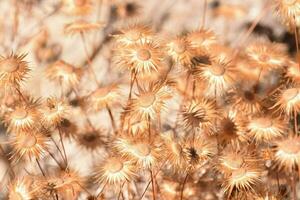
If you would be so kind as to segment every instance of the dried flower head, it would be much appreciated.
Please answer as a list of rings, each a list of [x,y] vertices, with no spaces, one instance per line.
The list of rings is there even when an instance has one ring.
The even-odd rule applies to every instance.
[[[121,137],[116,139],[115,144],[116,149],[124,156],[129,158],[130,159],[140,168],[144,168],[149,169],[158,163],[159,161],[161,149],[161,142],[155,138],[152,138],[150,142],[147,137],[140,136],[136,137],[126,136],[128,137]]]
[[[125,181],[130,181],[135,178],[136,175],[134,167],[130,161],[127,161],[119,157],[114,156],[108,158],[103,165],[99,167],[96,171],[96,178],[98,183],[106,183],[114,185],[117,185],[122,183]]]
[[[165,109],[165,101],[171,98],[172,97],[170,88],[167,86],[162,86],[152,85],[154,86],[150,86],[149,90],[147,90],[141,89],[140,93],[136,95],[138,96],[137,97],[132,99],[126,112],[130,113],[132,118],[137,119],[141,119],[139,118],[145,119],[147,120],[156,118],[159,113],[163,110]]]
[[[261,182],[261,170],[256,166],[247,166],[247,165],[234,170],[228,177],[227,176],[223,185],[224,190],[230,194],[235,190],[240,191],[252,191],[254,186]]]
[[[28,73],[30,70],[28,66],[26,61],[24,61],[26,54],[19,55],[13,54],[10,55],[6,57],[1,56],[0,59],[0,84],[2,87],[8,85],[14,85],[12,86],[18,87],[21,81],[22,82],[27,77]]]
[[[68,104],[65,101],[57,99],[57,98],[52,97],[47,99],[45,107],[44,106],[41,113],[42,115],[42,123],[48,126],[54,126],[56,127],[61,124],[62,121],[69,116],[70,112],[70,108]]]
[[[39,127],[39,121],[40,113],[38,110],[38,102],[30,102],[28,103],[22,103],[16,106],[8,112],[7,112],[5,116],[4,121],[7,126],[9,131],[11,132],[15,132],[17,133],[23,131],[28,131],[33,129],[37,127]]]
[[[135,44],[134,44],[127,47],[123,49],[119,49],[116,53],[116,62],[118,66],[122,69],[128,69],[133,72],[139,74],[149,74],[153,72],[157,72],[162,66],[163,55],[161,49],[161,48],[157,43],[151,42],[148,43],[144,42],[140,42]]]
[[[290,136],[282,140],[276,141],[276,148],[275,159],[279,166],[279,167],[284,169],[290,172],[297,167],[299,167],[300,159],[300,138],[297,136]]]
[[[20,133],[12,138],[12,139],[11,143],[14,149],[14,151],[11,158],[12,158],[17,162],[21,159],[23,158],[30,161],[34,159],[40,159],[44,157],[48,147],[48,140],[45,135],[46,134],[39,131],[34,131],[30,133]]]
[[[293,61],[289,61],[288,63],[288,67],[285,75],[285,78],[287,78],[287,82],[297,85],[299,85],[300,83],[300,70],[299,65],[298,63]]]
[[[105,141],[104,134],[106,131],[105,129],[101,128],[95,130],[87,126],[83,132],[80,132],[75,135],[75,139],[80,146],[86,149],[91,151],[95,151],[105,146]]]
[[[184,154],[183,147],[183,143],[180,139],[175,137],[173,133],[167,132],[169,133],[165,133],[162,135],[163,147],[163,151],[167,152],[167,155],[168,161],[172,168],[176,171],[184,168],[185,166]]]
[[[214,32],[210,30],[202,29],[201,30],[192,32],[188,35],[188,39],[190,42],[192,47],[198,50],[198,53],[203,54],[201,53],[205,52],[211,48],[211,46],[217,43],[217,38]]]
[[[248,131],[249,137],[254,139],[257,142],[268,142],[283,136],[283,135],[287,129],[287,127],[285,121],[277,117],[275,117],[267,115],[260,115],[262,116],[257,116],[250,119],[248,123],[246,125],[246,130]]]
[[[230,63],[227,63],[223,60],[216,59],[212,59],[212,63],[208,65],[202,65],[199,69],[198,68],[194,74],[196,80],[200,80],[203,81],[206,86],[205,95],[208,97],[216,97],[224,95],[233,85],[235,83],[234,78],[235,69]]]
[[[217,154],[217,147],[215,141],[211,139],[204,137],[198,137],[193,140],[187,140],[184,145],[184,149],[183,150],[185,155],[185,159],[188,165],[189,166],[185,169],[187,170],[194,169],[198,167],[200,167],[208,161],[215,155]]]
[[[282,114],[284,114],[288,116],[293,116],[294,113],[298,113],[300,109],[300,91],[298,87],[289,87],[287,88],[283,88],[279,89],[279,92],[274,94],[276,101],[276,103],[270,108],[274,108],[276,109]]]
[[[63,0],[63,9],[67,14],[74,15],[85,15],[91,13],[93,6],[92,1],[90,0]]]
[[[192,58],[194,57],[195,51],[191,46],[191,42],[184,36],[180,36],[182,37],[177,37],[166,44],[166,50],[168,54],[174,61],[180,65],[184,66],[192,64]]]
[[[286,65],[287,59],[285,53],[284,51],[283,53],[282,47],[280,44],[265,42],[260,41],[252,44],[245,49],[246,53],[250,61],[255,67],[255,65],[260,68],[264,70],[269,70],[281,68]]]
[[[203,100],[194,100],[187,102],[187,103],[183,108],[181,112],[182,117],[183,119],[182,123],[185,129],[188,130],[194,130],[198,129],[203,132],[209,134],[214,134],[216,130],[214,125],[214,121],[219,118],[218,111],[218,110],[214,102],[206,99],[201,99]]]
[[[218,136],[221,142],[225,144],[230,144],[237,145],[237,146],[241,143],[245,142],[248,140],[248,136],[246,135],[242,124],[242,120],[240,116],[236,115],[238,114],[230,110],[223,113],[225,113],[225,114],[221,119],[217,121]]]
[[[230,101],[233,105],[233,108],[237,110],[237,111],[242,110],[246,113],[250,113],[251,114],[259,112],[262,110],[261,97],[260,97],[256,88],[256,84],[252,82],[246,81],[240,81],[242,82],[238,84],[235,89],[229,91],[230,93],[230,97],[231,97]]]
[[[61,84],[64,89],[69,90],[75,88],[79,84],[82,74],[81,70],[76,68],[73,66],[61,60],[56,62],[47,68],[46,73],[47,77],[51,80],[55,81],[60,84]]]
[[[300,2],[297,0],[275,0],[275,9],[276,9],[278,14],[286,25],[295,26],[296,22],[295,20],[296,16],[298,16],[300,12]]]
[[[87,33],[93,31],[95,31],[105,26],[104,25],[103,23],[93,23],[82,20],[78,20],[78,21],[73,22],[65,25],[64,29],[64,33],[68,35],[72,35],[76,34]]]
[[[97,89],[89,95],[87,100],[89,105],[90,105],[92,110],[98,111],[102,109],[108,107],[106,106],[111,106],[115,104],[119,99],[120,95],[120,93],[119,89],[117,85],[108,85],[110,86],[105,86]]]
[[[153,41],[154,34],[152,32],[149,27],[143,25],[139,25],[135,24],[137,25],[132,25],[124,29],[121,29],[121,33],[116,35],[115,36],[117,44],[118,45],[124,46],[127,47],[127,46],[136,44],[141,43],[147,43]]]
[[[9,185],[9,192],[8,199],[11,200],[30,200],[34,198],[34,192],[31,187],[31,182],[32,182],[29,178],[25,177],[24,178],[15,180]]]

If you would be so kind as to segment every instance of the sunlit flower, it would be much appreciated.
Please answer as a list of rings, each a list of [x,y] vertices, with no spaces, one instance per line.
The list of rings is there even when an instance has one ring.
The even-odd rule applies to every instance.
[[[24,61],[26,54],[19,55],[13,54],[10,55],[6,57],[1,56],[0,59],[0,85],[3,86],[16,84],[16,86],[19,86],[20,82],[24,81],[25,78],[27,78],[28,73],[30,70],[28,66],[26,61]]]
[[[70,23],[65,25],[64,30],[65,34],[70,35],[78,34],[81,33],[85,33],[97,30],[105,26],[104,25],[103,23],[93,23],[81,20],[77,21],[74,21],[76,22]]]
[[[61,60],[56,62],[47,68],[46,73],[47,77],[51,80],[55,81],[60,84],[62,84],[62,88],[63,87],[68,90],[73,88],[77,86],[79,83],[82,75],[82,71],[79,69]]]
[[[118,50],[116,56],[116,62],[118,66],[122,69],[128,69],[138,74],[149,74],[153,72],[157,72],[162,66],[163,54],[160,46],[153,42],[149,43],[144,42],[140,42],[135,44],[131,45],[124,49]]]
[[[129,161],[125,161],[125,160],[119,157],[111,157],[104,161],[106,162],[96,170],[96,174],[95,175],[98,183],[106,183],[114,185],[117,185],[122,183],[125,181],[129,181],[133,179],[136,175],[134,166]]]
[[[105,86],[97,89],[88,96],[88,100],[87,100],[89,104],[93,110],[98,111],[109,106],[113,105],[119,100],[120,96],[120,92],[118,86],[114,85],[108,85],[110,86]]]
[[[276,148],[275,159],[277,163],[278,163],[280,168],[286,169],[288,172],[292,172],[292,170],[299,166],[300,162],[300,138],[296,136],[290,136],[282,140],[277,141],[276,143],[277,147]]]
[[[39,159],[44,157],[48,147],[48,140],[44,134],[37,131],[29,133],[21,133],[13,137],[11,143],[14,149],[14,151],[12,157],[16,162],[23,158],[30,161],[34,159]]]

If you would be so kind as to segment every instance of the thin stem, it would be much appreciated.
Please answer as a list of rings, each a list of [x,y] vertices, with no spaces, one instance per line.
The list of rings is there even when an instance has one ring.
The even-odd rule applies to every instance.
[[[49,137],[50,139],[54,144],[56,148],[59,152],[60,155],[64,161],[65,163],[65,160],[63,159],[65,159],[62,152],[59,147],[58,145],[52,137],[52,136]]]
[[[88,54],[88,50],[86,44],[85,36],[84,35],[82,31],[80,34],[82,43],[83,45],[86,58],[88,64],[88,68],[89,72],[92,76],[92,77],[98,86],[101,84],[98,82],[96,74],[94,70],[93,71],[92,63]]]
[[[151,182],[152,188],[152,196],[153,200],[156,200],[156,195],[155,184],[155,180],[154,182],[155,177],[153,175],[152,169],[150,169]]]
[[[125,185],[126,181],[123,181],[125,182],[120,185],[120,190],[118,196],[118,200],[120,199],[122,192],[123,186]]]
[[[254,30],[255,28],[263,17],[267,14],[268,8],[270,7],[270,3],[268,2],[267,2],[262,11],[255,19],[252,24],[244,35],[241,35],[243,36],[239,38],[237,43],[238,45],[233,55],[233,59],[234,58],[238,55],[238,53],[243,44],[251,34]]]
[[[151,139],[151,120],[149,115],[147,118],[148,131],[149,137],[149,142]]]
[[[60,141],[63,151],[65,159],[64,158],[66,165],[68,165],[68,162],[66,153],[65,148],[62,137],[61,131],[59,127],[58,126],[58,130]]]
[[[291,185],[292,193],[292,198],[293,200],[297,200],[296,184],[294,169],[293,168],[292,173],[292,181]]]
[[[203,10],[201,22],[200,30],[204,28],[205,26],[206,17],[207,9],[207,0],[203,0],[204,2],[203,6]]]
[[[108,183],[108,182],[107,180],[103,187],[100,191],[96,197],[98,199],[99,196],[101,195],[105,188]]]
[[[37,158],[36,161],[36,162],[43,176],[46,177],[45,173],[42,168]]]
[[[294,125],[295,135],[299,134],[298,133],[298,129],[297,120],[297,113],[294,109]]]
[[[294,25],[294,32],[295,36],[296,48],[297,53],[296,56],[299,68],[300,68],[300,58],[299,55],[300,57],[299,52],[299,43],[298,34],[297,27],[298,26]]]
[[[128,101],[131,100],[132,92],[134,83],[136,79],[137,72],[132,71],[131,74],[131,76],[130,89],[128,97]]]
[[[51,158],[52,156],[52,158],[60,168],[61,169],[65,169],[63,167],[54,156],[51,152],[47,151],[50,156]]]
[[[93,125],[88,116],[85,110],[85,109],[80,106],[80,108],[85,117],[87,122],[89,125],[93,130],[94,132],[96,129]],[[80,99],[79,95],[75,89],[73,88],[74,93],[77,99]]]
[[[183,182],[181,190],[180,199],[181,200],[183,199],[184,188],[188,178],[189,174],[187,173]]]
[[[111,110],[109,106],[107,105],[106,104],[106,108],[108,112],[111,122],[113,130],[114,133],[117,134],[115,121]]]
[[[167,162],[169,158],[169,156],[161,165],[157,171],[154,175],[154,177],[156,177],[163,167]],[[139,199],[140,200],[142,200],[147,190],[151,183],[151,179],[149,182],[148,180],[148,183],[141,196]]]

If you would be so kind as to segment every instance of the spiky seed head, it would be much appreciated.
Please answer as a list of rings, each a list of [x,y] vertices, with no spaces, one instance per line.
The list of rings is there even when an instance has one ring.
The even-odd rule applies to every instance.
[[[78,20],[78,21],[73,22],[65,25],[64,30],[65,34],[68,35],[73,35],[78,34],[87,33],[98,30],[99,29],[105,26],[105,24],[103,23],[93,23],[82,20]]]
[[[107,183],[113,185],[117,185],[122,183],[125,181],[129,181],[135,178],[136,175],[134,171],[135,169],[133,165],[130,162],[123,159],[119,157],[114,156],[109,158],[108,158],[103,165],[99,167],[100,168],[96,170],[96,178],[98,183]]]
[[[19,87],[20,83],[25,80],[30,70],[28,66],[26,61],[24,61],[24,59],[26,55],[24,54],[20,55],[14,54],[10,55],[6,57],[2,56],[0,58],[0,85],[2,86],[6,86],[11,85],[9,86]]]

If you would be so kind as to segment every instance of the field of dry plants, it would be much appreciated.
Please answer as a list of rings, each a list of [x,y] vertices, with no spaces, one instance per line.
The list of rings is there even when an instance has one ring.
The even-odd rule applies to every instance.
[[[299,44],[300,34],[300,0],[0,0],[0,200],[214,200],[295,200],[300,199],[300,62]]]

